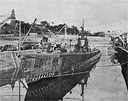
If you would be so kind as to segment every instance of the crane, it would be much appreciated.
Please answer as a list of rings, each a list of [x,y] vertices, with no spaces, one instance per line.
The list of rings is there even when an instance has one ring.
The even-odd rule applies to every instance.
[[[9,17],[5,19],[0,23],[0,28],[10,19],[12,18],[10,17]]]

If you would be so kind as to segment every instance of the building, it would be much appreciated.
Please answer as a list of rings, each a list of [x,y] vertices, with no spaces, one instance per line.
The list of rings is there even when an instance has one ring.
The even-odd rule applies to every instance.
[[[16,20],[14,8],[11,12],[11,16],[10,14],[11,18],[11,25],[14,26],[15,26],[15,20]]]

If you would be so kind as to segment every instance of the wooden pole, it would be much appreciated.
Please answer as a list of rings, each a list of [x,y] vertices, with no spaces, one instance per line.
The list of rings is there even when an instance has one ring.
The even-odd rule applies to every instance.
[[[81,84],[82,90],[82,101],[84,101],[84,84]]]
[[[20,94],[21,94],[20,83],[20,78],[19,81],[19,101],[21,101]]]
[[[19,51],[21,51],[21,21],[19,21]],[[19,101],[21,101],[20,95],[21,95],[20,82],[20,77],[19,80]],[[19,66],[19,68],[20,68],[20,67]]]
[[[81,94],[80,94],[82,97],[82,101],[84,101],[84,86],[86,83],[85,79],[83,79],[83,81],[82,79],[80,83],[81,85]]]
[[[72,39],[70,39],[70,51],[71,53],[72,44],[71,46]]]
[[[67,41],[67,25],[65,23],[65,33],[66,43]]]
[[[19,52],[21,49],[21,21],[19,21]]]

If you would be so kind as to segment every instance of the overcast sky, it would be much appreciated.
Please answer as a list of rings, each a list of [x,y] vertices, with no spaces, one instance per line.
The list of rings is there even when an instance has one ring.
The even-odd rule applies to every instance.
[[[38,22],[46,20],[49,22],[53,22],[56,24],[63,23],[67,23],[69,26],[74,25],[78,27],[80,27],[82,23],[82,20],[85,20],[85,29],[95,31],[104,31],[111,30],[124,31],[128,31],[128,0],[0,0],[0,15],[9,15],[12,9],[14,9],[15,10],[17,19],[25,20],[27,22],[33,22],[34,18],[37,18],[39,20],[36,22],[40,23]]]

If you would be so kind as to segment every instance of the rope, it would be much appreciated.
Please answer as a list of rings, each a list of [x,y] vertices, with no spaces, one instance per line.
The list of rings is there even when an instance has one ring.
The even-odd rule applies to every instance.
[[[128,63],[128,61],[125,62],[121,64],[110,65],[98,66],[96,67],[107,67],[118,66]]]
[[[88,73],[91,71],[84,71],[86,72],[81,72],[68,74],[61,75],[55,76],[51,76],[54,77],[62,77],[67,76],[76,75]],[[46,78],[47,78],[47,77],[46,76]],[[49,77],[48,76],[48,78],[49,78]]]
[[[100,67],[105,67],[103,68],[97,69],[100,70],[105,69],[109,67],[116,66],[118,66],[128,63],[128,61],[125,62],[121,64],[112,65],[102,66],[97,66]],[[117,82],[117,79],[121,76],[121,72],[115,79],[114,81]]]

